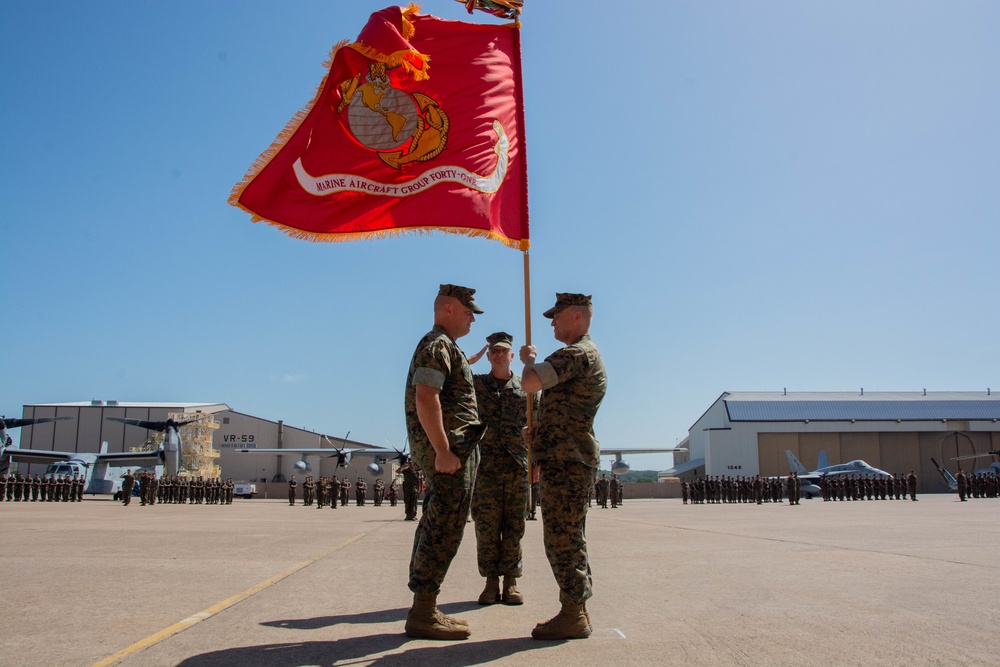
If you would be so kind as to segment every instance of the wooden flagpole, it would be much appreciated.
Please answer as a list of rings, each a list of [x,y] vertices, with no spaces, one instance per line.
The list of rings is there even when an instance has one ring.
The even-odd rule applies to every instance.
[[[531,318],[530,295],[530,265],[529,250],[523,251],[524,277],[525,328],[525,345],[531,345]],[[533,471],[532,442],[528,442],[527,451],[528,464],[527,468],[529,500],[531,504],[531,511],[533,511],[535,500],[532,495]],[[527,394],[526,419],[527,426],[531,427],[533,423],[533,394]]]

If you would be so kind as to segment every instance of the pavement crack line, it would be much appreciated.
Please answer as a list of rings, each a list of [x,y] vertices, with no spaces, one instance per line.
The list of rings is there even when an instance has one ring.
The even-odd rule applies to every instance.
[[[109,667],[130,656],[155,645],[253,596],[274,584],[352,544],[388,525],[384,523],[368,531],[356,535],[315,557],[302,561],[283,571],[249,588],[206,609],[196,613],[113,654],[104,659],[92,664],[91,667]]]
[[[886,551],[874,549],[861,549],[828,544],[753,535],[746,535],[717,530],[670,525],[666,525],[637,521],[630,521],[626,519],[618,522],[669,529],[747,539],[808,546],[853,552],[866,553],[895,556],[920,560],[968,566],[990,570],[998,569],[993,565],[972,563],[965,561],[908,554],[894,551]]]

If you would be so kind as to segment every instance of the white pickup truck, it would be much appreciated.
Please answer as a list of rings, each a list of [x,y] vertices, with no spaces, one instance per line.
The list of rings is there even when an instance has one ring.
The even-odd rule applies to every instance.
[[[247,499],[252,499],[256,493],[256,488],[255,484],[246,482],[238,482],[234,484],[234,497],[241,497]]]

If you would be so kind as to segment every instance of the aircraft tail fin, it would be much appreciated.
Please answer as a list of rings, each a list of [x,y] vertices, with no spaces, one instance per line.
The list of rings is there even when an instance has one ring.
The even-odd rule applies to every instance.
[[[930,459],[952,491],[957,491],[958,487],[957,480],[945,469],[938,464],[934,458]]]
[[[102,441],[100,449],[100,454],[104,454],[108,452],[109,443],[106,441]]]
[[[821,450],[818,456],[817,468],[825,468],[829,466],[828,458],[826,450]]]
[[[789,464],[790,472],[795,472],[799,474],[808,474],[808,470],[805,467],[790,450],[786,450],[786,456]]]

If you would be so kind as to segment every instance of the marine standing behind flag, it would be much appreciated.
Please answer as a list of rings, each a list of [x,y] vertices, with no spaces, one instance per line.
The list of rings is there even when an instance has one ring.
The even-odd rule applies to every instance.
[[[591,297],[586,295],[558,293],[554,307],[542,314],[552,320],[554,338],[566,345],[539,363],[535,363],[537,352],[533,345],[521,346],[520,357],[525,366],[522,376],[522,388],[529,393],[543,390],[542,412],[537,426],[525,428],[525,438],[534,446],[533,458],[541,464],[541,500],[545,551],[560,590],[561,610],[556,616],[532,629],[532,638],[553,640],[589,637],[592,630],[585,603],[592,595],[592,578],[587,551],[585,525],[588,502],[600,461],[600,446],[593,429],[593,423],[607,389],[607,379],[601,355],[588,334],[593,312]]]
[[[478,600],[479,604],[493,604],[499,602],[510,605],[523,604],[523,595],[516,586],[516,580],[522,576],[522,553],[521,542],[524,535],[528,496],[528,451],[521,431],[527,423],[526,418],[528,394],[523,391],[520,377],[511,370],[513,336],[505,332],[497,332],[488,336],[490,373],[473,375],[480,420],[489,427],[480,444],[480,461],[473,494],[472,509],[477,541],[477,558],[480,575],[486,578],[486,585]],[[538,395],[532,398],[537,412]]]

